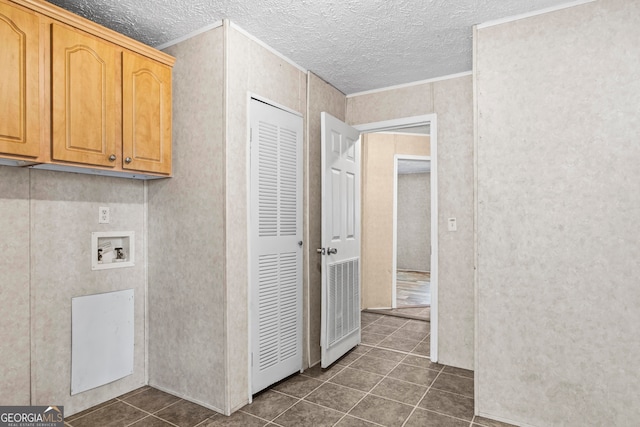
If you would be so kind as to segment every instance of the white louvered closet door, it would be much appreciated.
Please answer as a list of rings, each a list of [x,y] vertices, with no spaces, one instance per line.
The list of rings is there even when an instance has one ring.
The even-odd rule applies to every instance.
[[[251,332],[252,394],[257,392],[302,369],[302,239],[302,117],[251,98],[250,215],[250,270]]]

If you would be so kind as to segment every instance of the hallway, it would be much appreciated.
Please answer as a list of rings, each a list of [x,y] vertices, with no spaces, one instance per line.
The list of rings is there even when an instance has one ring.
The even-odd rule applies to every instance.
[[[255,396],[253,402],[227,418],[203,407],[147,386],[67,418],[64,423],[70,427],[118,426],[153,427],[222,427],[226,426],[245,427],[279,426],[288,427],[358,426],[409,427],[447,426],[452,427],[500,427],[509,425],[474,416],[473,383],[473,372],[430,362],[427,357],[429,352],[429,323],[415,320],[362,312],[362,343],[326,370],[316,366],[286,379]]]

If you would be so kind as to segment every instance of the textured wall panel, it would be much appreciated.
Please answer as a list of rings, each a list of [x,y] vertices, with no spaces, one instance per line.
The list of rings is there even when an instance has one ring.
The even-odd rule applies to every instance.
[[[73,414],[144,385],[146,381],[145,302],[145,226],[144,181],[59,172],[32,170],[30,184],[31,208],[31,252],[32,368],[32,404],[42,405],[56,401],[65,406],[65,414]],[[121,290],[133,288],[135,297],[134,315],[134,355],[133,374],[111,383],[70,397],[71,373],[71,298],[76,297]],[[136,264],[132,267],[93,271],[91,267],[91,232],[108,230],[123,230],[135,232]],[[110,206],[110,224],[98,224],[97,213],[100,206]]]
[[[225,384],[224,217],[223,70],[223,28],[218,28],[171,47],[166,51],[177,58],[173,73],[173,178],[148,182],[149,215],[149,380],[150,384],[221,411],[225,408]]]
[[[397,188],[397,269],[424,271],[430,271],[431,213],[430,174],[422,173],[418,174],[406,174],[398,175]]]
[[[306,110],[306,74],[266,49],[233,27],[228,27],[227,34],[228,81],[226,123],[227,130],[225,151],[226,189],[225,201],[226,259],[227,342],[228,360],[228,406],[230,410],[238,409],[248,402],[248,308],[247,304],[248,264],[248,223],[247,182],[248,172],[247,154],[248,92],[253,93],[303,114]]]
[[[438,204],[439,242],[439,306],[438,311],[440,332],[438,337],[440,362],[468,369],[473,369],[474,327],[474,310],[473,193],[473,115],[472,76],[445,80],[433,84],[434,102],[434,110],[438,116]],[[457,232],[447,231],[447,219],[451,217],[457,217]]]
[[[6,303],[0,304],[0,334],[3,338],[0,342],[0,357],[2,361],[0,389],[0,402],[24,405],[30,405],[30,315],[30,286],[29,275],[30,271],[29,246],[30,227],[29,216],[29,170],[0,166],[0,240],[0,270],[2,276],[0,288],[0,298]]]
[[[640,3],[622,0],[604,0],[495,27],[480,29],[477,34],[478,190],[478,274],[477,408],[481,413],[525,425],[566,426],[636,425],[640,412],[636,397],[640,395],[640,374],[636,361],[640,352],[639,329],[640,226],[639,169],[640,158],[638,109],[640,57],[638,53]]]
[[[320,362],[321,354],[320,343],[321,321],[321,257],[315,250],[321,247],[321,124],[320,113],[324,111],[341,120],[345,120],[345,112],[346,98],[342,93],[312,73],[308,73],[309,94],[308,117],[308,135],[309,141],[306,159],[305,210],[307,228],[305,250],[308,260],[305,264],[306,290],[309,294],[307,311],[309,318],[309,329],[308,333],[309,347],[309,363],[313,365]]]
[[[442,363],[469,369],[473,368],[473,336],[474,332],[473,295],[473,135],[472,81],[471,75],[437,82],[347,98],[347,123],[360,124],[432,113],[438,114],[439,246],[439,322],[439,358]],[[454,233],[447,232],[446,217],[458,217],[458,231]]]

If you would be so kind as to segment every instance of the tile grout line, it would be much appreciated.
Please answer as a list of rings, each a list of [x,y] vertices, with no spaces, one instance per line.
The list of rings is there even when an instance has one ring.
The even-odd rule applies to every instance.
[[[308,378],[314,379],[322,382],[322,384],[312,390],[301,398],[276,390],[272,390],[278,393],[298,399],[295,403],[275,417],[272,423],[275,423],[275,420],[283,414],[301,401],[326,409],[340,413],[342,413],[342,415],[334,425],[338,423],[347,416],[349,411],[350,411],[365,398],[370,393],[364,391],[340,384],[331,382],[329,381],[332,379],[369,352],[375,347],[372,348],[358,357],[347,365],[336,365],[343,367],[339,371],[324,380],[319,380],[316,378],[301,373],[300,375],[305,376]],[[365,393],[365,395],[352,406],[349,410],[345,412],[316,403],[305,399],[325,384],[327,383],[333,385]],[[382,377],[371,389],[375,388],[386,377]],[[368,421],[356,416],[349,415],[364,421]],[[367,372],[356,368],[349,368],[352,369]],[[384,427],[380,424],[376,423],[375,424]],[[398,365],[401,362],[397,362]]]
[[[373,387],[360,400],[360,401],[355,404],[338,422],[345,418],[349,412],[363,400],[370,395],[378,397],[383,398],[382,396],[378,396],[372,393],[373,391],[384,379],[389,378],[396,380],[403,381],[396,378],[388,376],[394,370],[410,355],[417,355],[412,351],[415,351],[417,347],[428,339],[430,334],[427,333],[427,336],[416,344],[411,351],[407,352],[402,351],[394,349],[388,349],[392,351],[396,351],[399,353],[403,353],[406,355],[403,359],[396,363],[395,367],[391,370]],[[431,389],[446,367],[444,365],[436,372],[438,372],[436,376],[427,388],[421,397],[416,403],[407,417],[404,421],[402,425],[403,427],[419,407],[419,405]],[[388,336],[390,336],[397,332],[404,326],[410,323],[407,321],[402,325],[398,327],[395,331],[391,332]],[[387,349],[383,347],[379,347],[379,344],[383,342],[387,338],[385,338],[372,347],[385,350]],[[406,403],[397,401],[393,399],[385,398],[391,401],[409,406]],[[423,386],[422,384],[413,383],[408,381],[404,381],[408,383]],[[372,324],[376,322],[381,319],[376,319]],[[421,369],[428,369],[430,368],[425,368],[415,367]],[[361,358],[357,358],[353,363]],[[423,356],[418,354],[417,356],[421,357]],[[405,364],[409,366],[414,366],[409,364]],[[356,367],[351,369],[357,369]],[[452,417],[457,419],[457,417]]]
[[[71,421],[65,420],[64,422],[69,424],[73,427],[71,423],[87,416],[93,414],[98,411],[111,406],[119,402],[120,400],[116,398],[114,398],[115,401],[108,404],[97,405],[95,406],[100,406],[93,410],[90,409],[92,409],[93,408],[88,408],[85,410],[92,410],[84,415],[78,417],[75,419]],[[78,415],[76,414],[69,416],[72,417]]]
[[[138,407],[127,402],[123,400],[119,401],[127,405],[144,413],[148,415],[152,415],[153,414],[149,412]],[[146,418],[146,415],[145,417],[142,418]],[[138,419],[137,421],[139,421]]]
[[[126,427],[130,427],[139,422],[150,417],[158,419],[175,427],[181,427],[165,419],[160,417],[153,414],[150,414],[146,416],[138,420],[137,420],[132,423],[126,425]]]
[[[159,409],[153,413],[151,414],[154,414],[164,410],[172,406],[176,405],[181,402],[185,400],[186,399],[180,398],[174,402],[169,404]],[[135,408],[135,404],[130,406],[134,406]],[[173,396],[175,397],[177,397],[178,396]],[[140,408],[139,408],[139,409],[143,410]],[[170,395],[172,396],[174,395]]]
[[[441,375],[442,371],[445,368],[441,368],[441,369],[436,376],[422,396],[413,408],[411,412],[404,422],[403,421],[402,427],[404,427],[408,421],[418,408],[420,403],[426,396],[431,389],[433,385],[439,377]]]
[[[68,424],[73,427],[72,422],[81,419],[98,411],[111,406],[119,402],[125,401],[120,397],[126,395],[127,395],[127,398],[132,397],[143,392],[151,388],[146,385],[136,389],[119,396],[113,398],[114,401],[108,404],[101,404],[95,405],[96,409],[88,408],[86,410],[92,410],[91,411],[71,421],[65,420],[64,422]],[[69,417],[73,417],[78,414],[74,414]]]
[[[370,395],[371,391],[372,390],[380,384],[386,377],[386,375],[379,380],[378,381],[369,391],[365,392],[364,396],[357,401],[349,410],[345,412],[343,416],[335,423],[334,422],[334,426],[338,424],[343,419],[348,416],[350,412],[366,398]],[[357,416],[353,416],[356,418],[369,422],[369,420],[365,420]],[[350,369],[354,369],[358,370],[356,368],[352,368]],[[396,368],[394,366],[394,368],[392,370]],[[368,371],[364,371],[362,372],[366,372]],[[375,423],[379,425],[381,424]],[[361,391],[362,393],[362,390],[358,390]],[[357,360],[360,358],[356,359]],[[397,368],[397,363],[396,366]],[[352,416],[354,415],[349,415]]]
[[[410,406],[403,402],[395,401],[397,400],[385,398],[372,393],[375,388],[387,378],[397,379],[393,377],[389,377],[389,374],[395,370],[410,353],[405,353],[405,357],[396,363],[394,367],[386,374],[372,387],[371,387],[369,391],[365,392],[365,395],[348,410],[345,414],[335,425],[348,415],[353,416],[349,414],[352,410],[366,398],[369,396],[372,396],[380,398],[387,399],[391,401],[405,405]],[[403,424],[404,425],[411,415],[412,415],[413,411],[412,411],[407,418]],[[385,349],[376,346],[373,348]],[[353,363],[358,360],[359,360],[361,356],[359,358],[352,362]],[[405,382],[412,384],[416,384],[406,381]],[[359,369],[364,372],[369,372],[363,370]],[[440,373],[440,371],[436,377],[437,378]],[[359,370],[356,368],[350,368],[353,369]],[[419,403],[422,398],[417,402]],[[420,385],[419,383],[415,385]],[[356,416],[356,418],[361,418]],[[369,421],[368,419],[364,421]],[[434,381],[435,383],[435,378]]]
[[[214,411],[211,412],[214,412],[214,415],[208,417],[196,424],[194,427],[199,427],[204,426],[204,423],[212,420],[223,415]]]
[[[440,369],[422,368],[424,367],[410,365],[403,363],[404,359],[396,362],[395,367],[372,387],[370,391],[366,392],[362,390],[341,384],[330,382],[330,379],[334,377],[347,368],[363,372],[371,373],[377,375],[381,375],[374,372],[366,371],[362,369],[354,368],[350,367],[351,364],[343,366],[344,368],[323,382],[348,389],[365,393],[363,397],[350,408],[338,422],[340,422],[346,415],[362,420],[380,425],[374,421],[367,420],[348,413],[369,395],[404,405],[414,407],[405,422],[405,424],[417,409],[421,409],[451,418],[466,422],[467,420],[443,412],[435,411],[431,409],[421,408],[419,405],[422,401],[429,391],[433,390],[462,397],[469,398],[469,396],[462,394],[440,389],[433,386],[438,378],[443,374],[452,375],[444,371],[446,366],[444,364]],[[396,381],[427,388],[415,405],[400,401],[389,397],[378,395],[372,392],[379,384],[388,378]],[[429,386],[389,376],[398,366],[402,364],[421,369],[437,372],[437,374]],[[312,402],[305,400],[305,402],[313,404],[317,406],[339,412],[337,409],[322,405],[318,403]],[[322,386],[318,386],[304,397],[299,400],[303,400],[308,396]],[[297,398],[297,397],[282,392],[278,392],[284,395]],[[461,378],[469,379],[465,376],[453,375]],[[408,356],[414,356],[410,353],[404,353]],[[350,363],[355,363],[358,359]],[[365,356],[366,353],[361,356]]]
[[[152,413],[147,411],[128,402],[124,400],[119,401],[123,403],[148,415],[154,416],[154,413],[155,413],[159,412],[176,404],[184,399],[179,398],[177,401],[163,407]],[[147,417],[145,416],[138,420],[128,425],[129,426]],[[175,424],[169,422],[161,418],[162,420],[167,422],[175,426]],[[155,418],[159,418],[161,417],[155,416]]]
[[[445,365],[443,365],[437,376],[434,379],[423,395],[415,406],[414,409],[407,420],[405,420],[405,424],[411,416],[415,411],[417,409],[421,409],[426,411],[431,412],[451,418],[466,422],[470,422],[470,427],[473,423],[475,418],[475,413],[470,421],[453,415],[437,411],[432,409],[422,408],[419,405],[425,398],[429,391],[434,390],[441,392],[463,397],[466,398],[470,398],[469,396],[440,389],[434,386],[438,378],[443,374],[451,375],[444,371]],[[461,378],[469,378],[458,376]]]
[[[268,420],[264,418],[254,414],[252,414],[241,409],[239,411],[267,422],[268,423],[272,423],[277,424],[275,420],[303,400],[303,398],[301,398],[275,390],[271,389],[270,391],[273,391],[280,394],[297,399],[292,405],[288,406],[285,410],[281,411],[278,415],[273,418],[273,420]]]

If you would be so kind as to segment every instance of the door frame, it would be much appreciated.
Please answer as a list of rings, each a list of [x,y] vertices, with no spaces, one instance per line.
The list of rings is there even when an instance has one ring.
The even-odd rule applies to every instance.
[[[430,127],[430,146],[431,176],[430,178],[431,190],[431,291],[430,350],[430,360],[435,363],[438,361],[438,215],[438,200],[437,193],[438,189],[437,158],[437,114],[433,113],[431,114],[421,115],[389,120],[368,123],[357,125],[353,125],[361,134],[388,131],[396,129],[428,124]]]
[[[394,160],[393,211],[393,230],[392,239],[393,241],[392,256],[392,308],[397,308],[397,239],[397,219],[398,197],[398,160],[418,160],[427,162],[431,162],[431,156],[422,156],[414,155],[396,154],[394,156]],[[434,191],[430,189],[430,200],[434,195]],[[432,243],[433,237],[432,234],[430,243]],[[430,214],[429,222],[433,215]],[[435,192],[437,198],[437,188]]]

